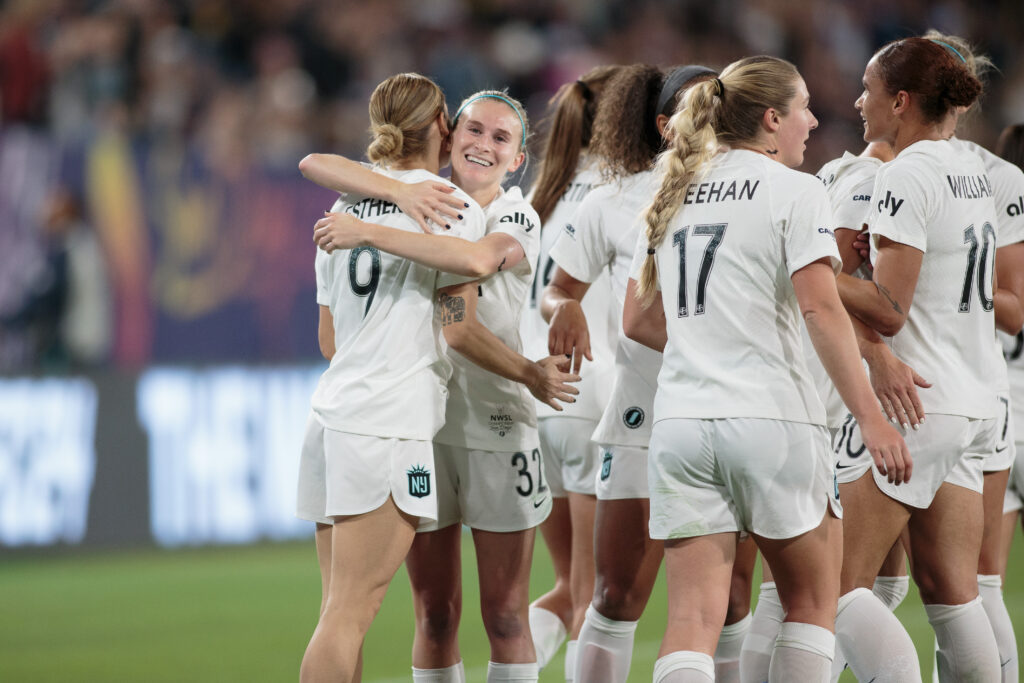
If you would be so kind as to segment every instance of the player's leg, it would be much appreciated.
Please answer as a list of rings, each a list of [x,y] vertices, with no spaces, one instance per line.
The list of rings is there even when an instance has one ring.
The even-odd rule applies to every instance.
[[[574,615],[571,586],[573,527],[570,512],[569,499],[564,495],[553,497],[551,515],[539,526],[551,559],[555,575],[555,582],[553,588],[532,602],[529,609],[529,622],[539,667],[544,668],[564,642],[572,624]],[[548,480],[550,486],[551,478],[550,474]]]
[[[361,646],[366,633],[378,610],[392,578],[404,559],[412,542],[417,520],[398,508],[390,496],[382,507],[364,514],[338,518],[332,529],[332,558],[329,590],[326,605],[304,655],[299,677],[305,683],[348,681],[355,680]]]
[[[451,524],[441,529],[418,533],[410,548],[406,562],[412,592],[416,626],[412,651],[413,668],[425,671],[447,669],[461,661],[457,635],[461,616],[462,602],[461,567],[461,524]]]
[[[767,561],[762,558],[762,582],[759,588],[758,600],[752,617],[747,635],[743,642],[740,659],[740,683],[763,683],[768,680],[771,658],[780,628],[785,616],[773,575]]]
[[[714,655],[716,679],[719,683],[739,683],[740,679],[739,663],[743,644],[749,631],[752,620],[750,612],[753,573],[757,557],[757,549],[753,539],[748,537],[738,543],[730,581],[729,601],[725,621]]]
[[[1018,681],[1019,675],[1018,653],[1014,628],[1003,598],[1002,583],[1002,572],[1005,565],[1002,554],[1003,532],[1003,509],[1010,472],[1009,468],[999,471],[985,472],[983,488],[984,528],[977,572],[978,588],[984,609],[993,631],[999,652],[1003,683]]]

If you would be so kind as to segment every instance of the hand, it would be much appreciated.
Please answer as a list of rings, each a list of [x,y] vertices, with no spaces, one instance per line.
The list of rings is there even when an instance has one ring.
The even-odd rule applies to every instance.
[[[428,180],[413,184],[404,184],[397,194],[396,204],[407,216],[413,218],[425,233],[433,233],[428,223],[432,223],[443,228],[450,228],[451,222],[462,219],[462,212],[469,207],[468,203],[453,195],[454,188],[437,182]]]
[[[868,230],[864,230],[855,237],[852,245],[855,250],[859,253],[863,260],[862,266],[870,272],[873,268],[870,259],[870,234]]]
[[[313,238],[318,247],[328,253],[332,252],[336,249],[352,249],[366,244],[362,231],[363,222],[350,214],[325,212],[324,217],[318,220],[314,226],[314,233]]]
[[[534,397],[550,406],[556,410],[561,411],[563,407],[557,402],[568,403],[575,403],[574,396],[579,394],[578,389],[568,384],[580,381],[580,375],[568,373],[569,360],[563,356],[550,356],[536,362],[537,376],[527,386]]]
[[[560,304],[555,310],[551,318],[549,328],[549,353],[555,356],[560,356],[572,359],[572,372],[578,374],[584,357],[589,361],[593,361],[590,345],[589,333],[586,319],[579,301],[569,300]]]
[[[920,424],[925,420],[925,413],[918,394],[917,387],[928,388],[933,386],[908,366],[895,357],[887,347],[881,347],[881,351],[872,354],[868,361],[871,384],[886,416],[895,424],[900,424],[905,429],[919,429]]]
[[[868,448],[876,467],[880,473],[887,476],[889,482],[898,485],[910,481],[913,467],[912,459],[904,440],[896,430],[883,419],[880,413],[874,413],[863,421],[858,420],[864,445]]]

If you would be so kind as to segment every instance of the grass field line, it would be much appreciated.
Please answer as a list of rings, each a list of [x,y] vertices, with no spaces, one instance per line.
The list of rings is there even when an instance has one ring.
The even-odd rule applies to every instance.
[[[646,640],[634,642],[633,662],[639,659],[650,657],[652,662],[657,655],[660,645],[660,640]],[[486,680],[487,666],[466,668],[466,680],[482,681]],[[411,669],[408,676],[367,679],[363,683],[409,683],[411,679]],[[556,657],[549,665],[548,669],[559,668],[562,663],[562,657]],[[564,654],[564,644],[562,650]]]

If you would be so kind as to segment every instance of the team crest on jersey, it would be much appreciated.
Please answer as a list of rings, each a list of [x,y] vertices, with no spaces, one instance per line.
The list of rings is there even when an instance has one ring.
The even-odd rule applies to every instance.
[[[601,481],[606,481],[610,476],[613,454],[607,451],[603,455],[602,466],[600,476]]]
[[[417,465],[407,470],[409,489],[410,496],[421,498],[428,496],[431,492],[431,485],[430,472],[423,465]]]
[[[623,414],[623,421],[626,427],[630,429],[637,429],[643,424],[645,417],[644,411],[640,407],[634,406],[627,409]]]

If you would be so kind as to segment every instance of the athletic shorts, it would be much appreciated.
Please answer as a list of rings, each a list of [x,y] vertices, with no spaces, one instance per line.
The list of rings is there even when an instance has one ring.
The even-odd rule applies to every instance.
[[[837,517],[842,516],[828,442],[828,432],[824,426],[769,419],[732,418],[728,419],[664,419],[654,424],[649,453],[650,534],[653,539],[678,539],[725,532],[748,532],[771,539],[792,538],[819,527],[829,506]]]
[[[517,532],[536,527],[547,518],[552,506],[552,495],[543,475],[543,459],[539,448],[515,452],[475,450],[434,443],[434,461],[437,469],[438,509],[437,521],[420,527],[419,531],[434,531],[455,524],[462,523],[474,529],[495,532]]]
[[[1010,478],[1008,483],[1006,495],[1004,499],[1004,514],[1006,513],[1024,509],[1024,442],[1015,442],[1015,449],[1016,454],[1014,463],[1011,469]]]
[[[1011,415],[1010,398],[1008,394],[1000,394],[998,398],[1001,411],[997,419],[997,426],[993,435],[994,443],[988,446],[982,454],[987,455],[983,467],[983,472],[1000,472],[1010,468],[1014,461],[1016,452],[1015,437],[1015,432]]]
[[[554,498],[564,498],[568,492],[591,495],[595,493],[594,484],[599,462],[599,447],[589,439],[597,424],[596,420],[581,418],[552,416],[538,419],[538,428],[547,484]]]
[[[601,462],[596,475],[596,492],[598,500],[639,499],[649,499],[648,478],[648,449],[643,447],[602,445],[600,450]]]
[[[420,525],[435,520],[437,513],[436,483],[432,442],[426,441],[368,436],[326,429],[312,413],[308,419],[300,459],[296,516],[302,519],[332,525],[336,516],[356,515],[372,511],[383,505],[389,496],[393,497],[398,508],[410,515],[420,518]]]
[[[835,442],[835,458],[838,482],[845,483],[856,481],[867,471],[871,471],[880,490],[890,497],[912,507],[927,509],[942,483],[950,483],[981,493],[983,489],[983,465],[996,441],[998,420],[994,419],[981,420],[952,415],[930,414],[918,431],[900,429],[913,460],[913,470],[910,482],[897,485],[889,483],[886,476],[875,468],[870,454],[864,445],[859,426],[852,416],[848,417]]]

